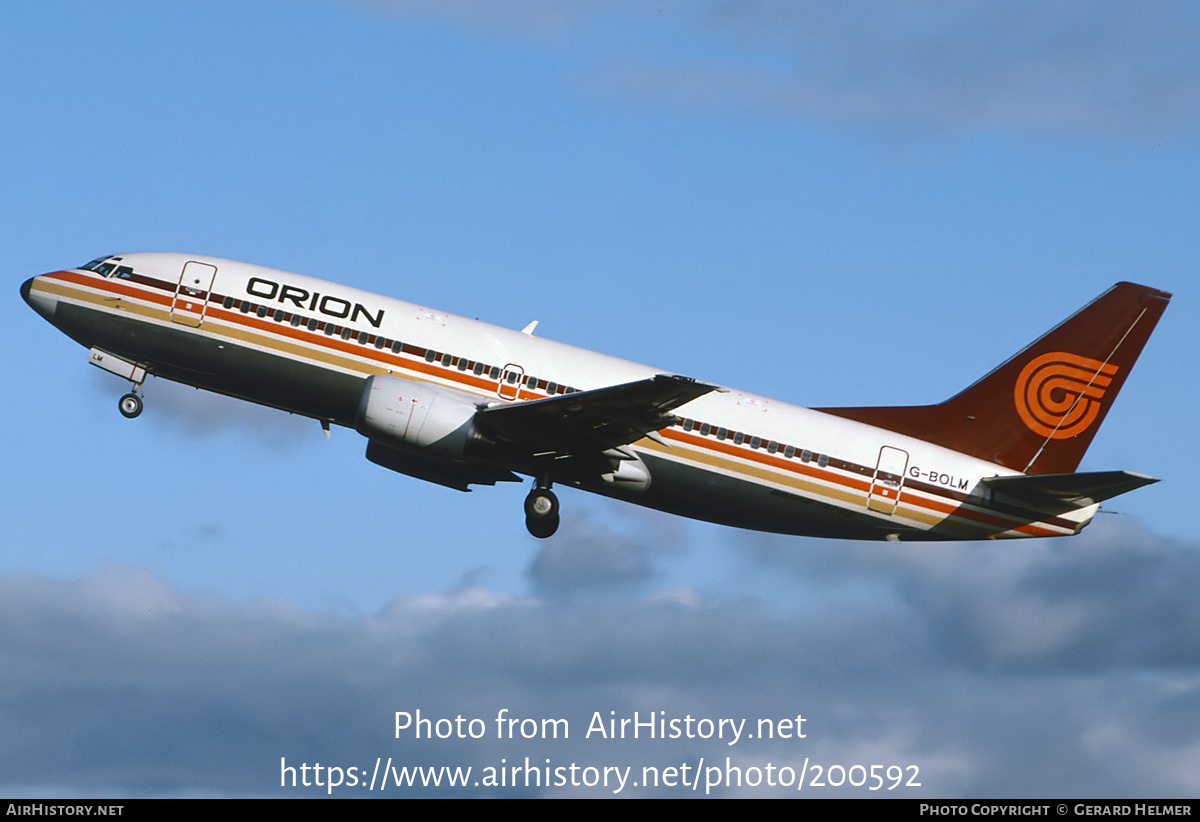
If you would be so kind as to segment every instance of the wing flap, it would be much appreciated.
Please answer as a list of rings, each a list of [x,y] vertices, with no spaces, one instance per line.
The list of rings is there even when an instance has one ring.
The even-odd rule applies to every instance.
[[[491,406],[478,412],[476,422],[481,428],[514,444],[526,446],[533,454],[577,455],[583,453],[601,453],[642,439],[675,422],[674,409],[715,390],[717,386],[678,375],[657,375],[651,378],[619,385],[530,401]]]

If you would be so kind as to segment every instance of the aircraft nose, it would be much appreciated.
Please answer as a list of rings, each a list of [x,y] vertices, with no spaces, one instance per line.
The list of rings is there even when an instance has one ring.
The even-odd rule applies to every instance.
[[[40,291],[36,294],[31,290],[38,277],[27,279],[20,287],[20,292],[24,301],[40,315],[53,323],[55,313],[55,303],[52,297]]]

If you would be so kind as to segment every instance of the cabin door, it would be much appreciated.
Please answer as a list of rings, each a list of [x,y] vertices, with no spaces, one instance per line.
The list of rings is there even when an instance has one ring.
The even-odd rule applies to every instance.
[[[517,364],[509,363],[504,368],[497,386],[497,393],[500,398],[508,400],[514,400],[518,398],[524,374],[523,368]]]
[[[909,457],[908,452],[889,446],[882,446],[880,451],[867,502],[868,509],[890,515],[894,513],[899,501]]]
[[[171,308],[171,318],[174,322],[193,327],[200,326],[206,310],[209,295],[217,270],[215,266],[205,263],[190,261],[184,265]]]

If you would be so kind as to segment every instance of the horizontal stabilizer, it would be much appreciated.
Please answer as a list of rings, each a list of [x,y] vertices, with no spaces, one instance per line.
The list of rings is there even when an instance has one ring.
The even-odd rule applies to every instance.
[[[1156,478],[1130,471],[1102,471],[1100,472],[1007,476],[983,478],[982,484],[990,490],[1031,508],[1059,513],[1089,506],[1158,481]]]

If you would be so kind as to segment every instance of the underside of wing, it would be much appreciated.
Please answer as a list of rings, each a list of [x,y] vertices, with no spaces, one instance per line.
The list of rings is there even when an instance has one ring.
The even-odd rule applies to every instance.
[[[387,469],[440,485],[462,491],[470,491],[469,485],[494,485],[498,482],[519,482],[521,478],[509,471],[482,463],[463,460],[448,460],[427,455],[417,449],[391,445],[373,440],[368,442],[366,456],[368,460]]]
[[[568,456],[601,453],[642,439],[675,422],[674,409],[719,388],[714,385],[676,375],[657,375],[651,378],[635,382],[537,400],[493,406],[480,410],[476,416],[476,424],[484,431],[534,455]]]

